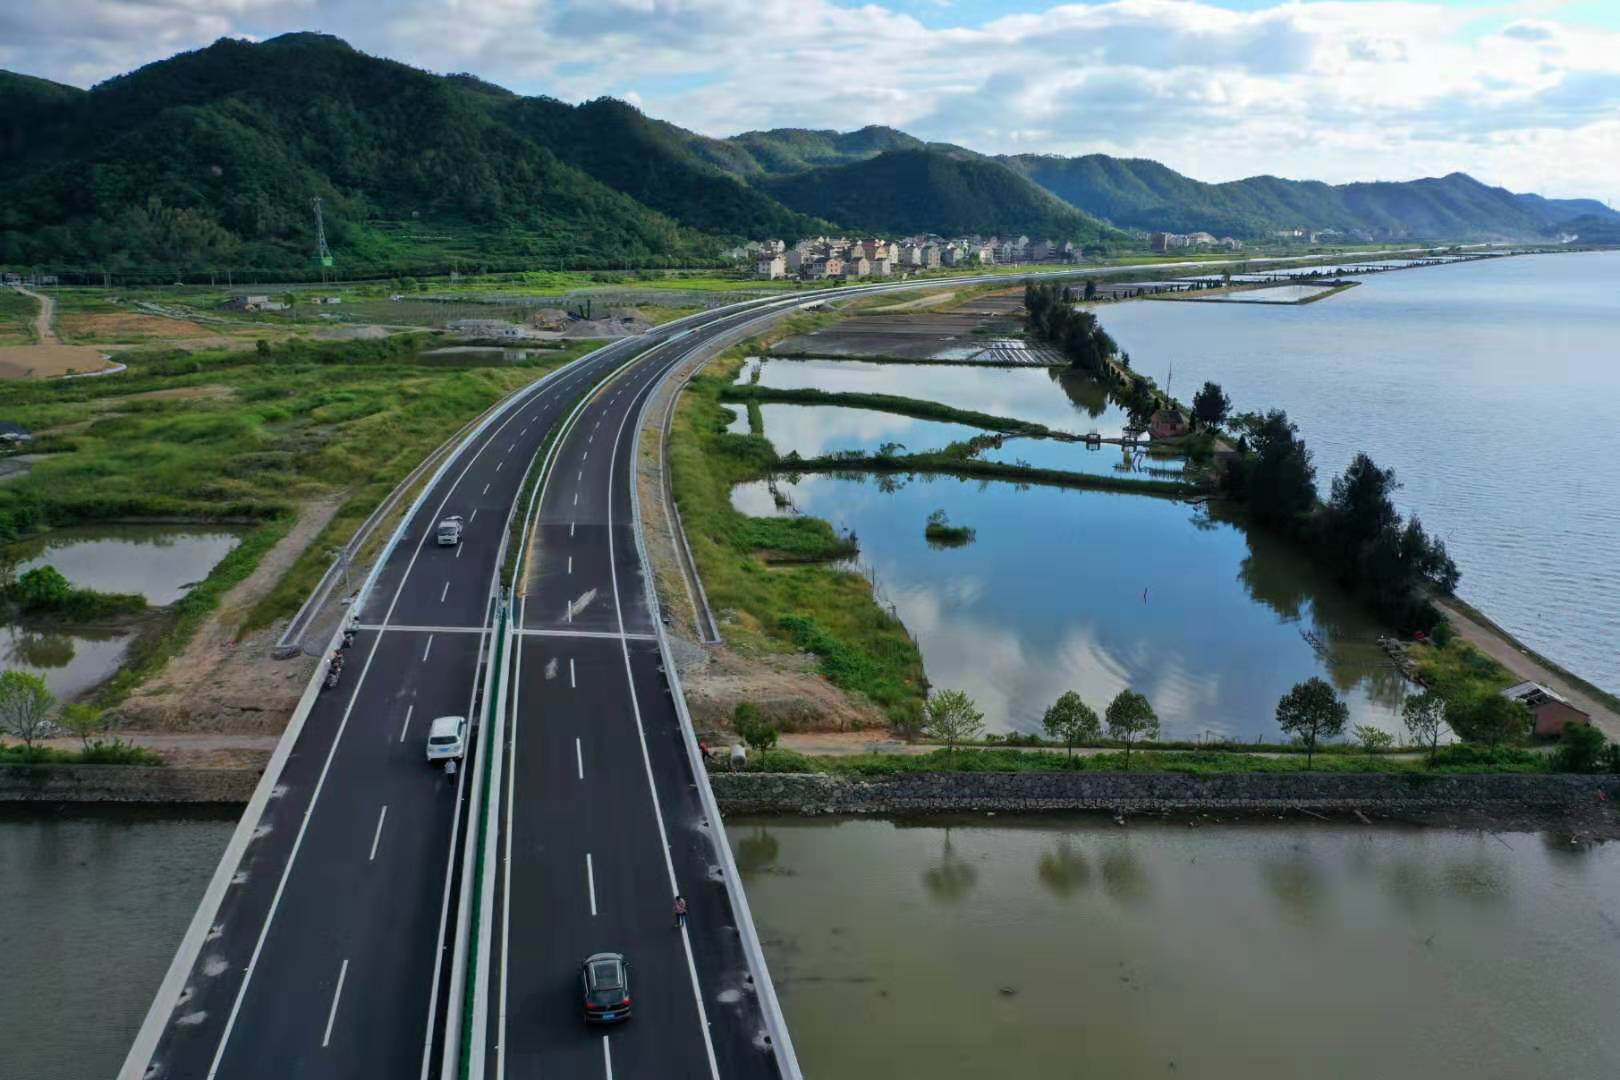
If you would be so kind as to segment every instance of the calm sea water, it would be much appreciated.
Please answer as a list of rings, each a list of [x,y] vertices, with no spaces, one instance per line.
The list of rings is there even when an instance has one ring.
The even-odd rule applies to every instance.
[[[726,826],[804,1072],[814,1077],[973,1080],[987,1077],[1260,1080],[1395,1078],[1482,1080],[1620,1076],[1620,957],[1614,925],[1620,914],[1620,843],[1574,850],[1559,836],[1261,825],[1205,827],[1002,817],[924,823],[734,818]]]
[[[10,1080],[81,1080],[116,1075],[235,824],[235,814],[126,807],[32,808],[0,805],[0,1001],[0,1076]]]
[[[1360,286],[1320,302],[1296,307],[1146,302],[1104,306],[1099,317],[1140,369],[1165,383],[1173,367],[1173,391],[1186,400],[1205,379],[1221,382],[1238,410],[1286,409],[1314,450],[1323,489],[1358,450],[1395,469],[1405,486],[1397,500],[1445,540],[1464,575],[1459,593],[1532,647],[1608,690],[1620,692],[1620,457],[1610,444],[1620,425],[1620,252],[1506,258],[1368,276]]]

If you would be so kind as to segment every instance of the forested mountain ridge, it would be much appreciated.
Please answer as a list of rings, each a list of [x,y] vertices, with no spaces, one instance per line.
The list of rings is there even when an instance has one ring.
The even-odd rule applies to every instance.
[[[0,73],[0,263],[163,273],[243,266],[302,273],[314,264],[313,197],[322,199],[328,238],[344,272],[406,272],[464,265],[656,266],[713,264],[736,241],[841,232],[1025,234],[1092,245],[1131,242],[1115,229],[1196,231],[1260,239],[1281,228],[1330,229],[1373,239],[1521,239],[1573,231],[1596,237],[1620,217],[1594,200],[1550,200],[1489,187],[1461,174],[1412,182],[1334,185],[1269,177],[1206,185],[1150,161],[1106,157],[988,156],[877,125],[848,132],[786,128],[715,138],[697,134],[608,98],[577,105],[517,94],[468,74],[441,76],[359,52],[329,35],[291,34],[257,44],[228,38],[82,90],[25,75]]]
[[[1126,240],[1126,236],[1054,197],[998,162],[980,157],[964,157],[929,149],[891,150],[862,161],[820,168],[756,182],[760,187],[790,207],[863,230],[891,235],[931,231],[946,234],[1018,234],[1089,243]]]
[[[1463,173],[1403,182],[1352,183],[1340,185],[1263,176],[1217,184],[1194,181],[1154,161],[1094,155],[1070,158],[1042,155],[1024,155],[1001,159],[1065,201],[1125,228],[1181,232],[1200,230],[1254,240],[1280,229],[1335,230],[1372,239],[1454,239],[1527,238],[1545,235],[1557,222],[1586,213],[1608,213],[1607,209],[1593,200],[1550,200],[1487,186]]]

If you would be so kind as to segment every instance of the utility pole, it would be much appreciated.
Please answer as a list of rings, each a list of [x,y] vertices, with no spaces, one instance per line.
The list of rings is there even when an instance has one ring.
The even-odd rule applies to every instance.
[[[321,198],[317,195],[311,200],[316,224],[317,257],[321,270],[321,279],[324,284],[328,279],[327,269],[333,266],[334,261],[327,243],[325,233]]]

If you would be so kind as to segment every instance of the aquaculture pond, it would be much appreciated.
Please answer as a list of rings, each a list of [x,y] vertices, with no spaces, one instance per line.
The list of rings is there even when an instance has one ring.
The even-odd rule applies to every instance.
[[[47,563],[61,572],[74,586],[103,592],[140,593],[154,606],[163,606],[181,599],[190,588],[204,579],[218,562],[241,542],[244,530],[225,527],[204,528],[137,525],[110,525],[59,529],[9,547],[8,554],[19,560],[18,574]]]
[[[209,574],[215,565],[242,541],[244,530],[221,526],[197,527],[115,525],[58,529],[5,548],[5,554],[16,561],[19,574],[44,564],[57,568],[74,586],[112,593],[140,593],[153,607],[172,605]],[[6,668],[24,670],[40,675],[57,698],[70,698],[94,687],[115,673],[123,662],[134,632],[129,627],[69,626],[29,618],[0,627],[0,660]]]
[[[1310,1077],[1475,1080],[1620,1076],[1620,949],[1615,949],[1620,843],[1572,847],[1565,836],[1294,824],[1186,825],[1135,820],[1123,828],[1101,819],[1002,817],[900,821],[737,817],[726,826],[801,1064],[807,1077],[977,1079],[985,1077],[1258,1080]]]
[[[1039,423],[1056,430],[1082,435],[1093,430],[1105,436],[1120,436],[1128,420],[1124,410],[1112,401],[1107,389],[1093,378],[1063,367],[1003,367],[960,364],[899,364],[852,360],[800,360],[769,358],[751,361],[741,369],[737,381],[778,388],[813,388],[831,392],[881,393],[931,401],[963,409]]]
[[[834,476],[819,474],[739,485],[732,501],[741,512],[760,515],[800,512],[821,517],[858,536],[860,564],[918,641],[932,683],[968,691],[985,711],[989,731],[1038,731],[1045,709],[1065,690],[1076,690],[1099,710],[1126,686],[1146,694],[1160,716],[1166,739],[1281,739],[1274,717],[1275,702],[1296,682],[1320,674],[1337,686],[1350,707],[1352,721],[1400,733],[1399,707],[1407,687],[1376,644],[1378,629],[1353,602],[1294,553],[1268,536],[1213,519],[1205,509],[1165,498],[941,476]],[[927,519],[936,509],[976,532],[972,543],[954,549],[931,546],[923,536]]]

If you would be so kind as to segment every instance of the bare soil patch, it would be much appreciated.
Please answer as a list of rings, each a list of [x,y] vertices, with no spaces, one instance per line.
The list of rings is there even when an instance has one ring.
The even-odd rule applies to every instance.
[[[270,651],[281,628],[275,625],[239,638],[237,633],[248,612],[283,576],[339,509],[344,496],[335,494],[305,505],[295,526],[264,557],[254,572],[226,593],[214,614],[200,627],[183,653],[171,660],[161,673],[133,693],[118,710],[124,730],[147,733],[196,733],[275,736],[283,730],[318,660],[304,655],[285,662],[273,659]]]
[[[53,378],[63,375],[95,371],[112,366],[98,347],[54,344],[0,347],[0,379]]]
[[[59,324],[63,334],[70,339],[80,339],[121,341],[208,336],[218,333],[194,322],[135,312],[89,313],[61,314]]]

